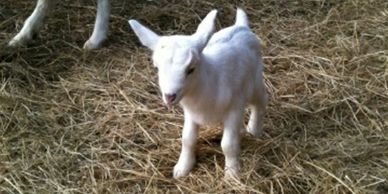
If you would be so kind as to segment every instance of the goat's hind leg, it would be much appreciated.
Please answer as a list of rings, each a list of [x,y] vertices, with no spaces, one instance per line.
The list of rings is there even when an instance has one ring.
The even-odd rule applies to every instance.
[[[38,32],[41,27],[46,16],[55,3],[56,0],[38,0],[37,4],[33,12],[28,18],[25,22],[21,30],[8,44],[9,46],[14,47],[24,45],[32,39],[34,35]]]
[[[266,106],[268,102],[267,91],[266,93],[265,87],[263,81],[260,81],[258,89],[254,92],[256,92],[253,98],[250,103],[249,107],[251,112],[247,128],[247,131],[251,134],[256,137],[258,137],[262,136],[263,132],[263,121],[265,113]]]
[[[100,47],[102,43],[106,40],[108,32],[109,27],[109,23],[110,7],[109,0],[98,0],[98,5],[97,10],[96,19],[92,35],[91,36],[85,43],[83,47],[84,49],[89,50],[96,49]]]
[[[226,118],[224,122],[224,127],[223,136],[221,141],[221,145],[225,158],[225,180],[239,180],[240,160],[239,162],[240,148],[240,130],[243,124],[243,110],[238,110],[238,109],[230,112]]]

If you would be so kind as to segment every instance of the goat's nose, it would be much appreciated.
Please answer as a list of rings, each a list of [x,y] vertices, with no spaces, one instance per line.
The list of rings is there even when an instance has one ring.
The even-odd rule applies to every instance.
[[[177,96],[176,94],[166,94],[164,95],[167,103],[169,104],[173,103]]]

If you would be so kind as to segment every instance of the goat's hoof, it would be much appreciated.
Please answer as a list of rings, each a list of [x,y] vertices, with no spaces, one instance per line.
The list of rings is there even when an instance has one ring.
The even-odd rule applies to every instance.
[[[225,178],[224,176],[225,181],[233,181],[238,182],[240,181],[239,170],[235,168],[226,168],[225,171]]]
[[[194,165],[194,164],[195,163],[191,164],[180,162],[178,162],[174,167],[173,173],[173,177],[176,179],[187,176],[190,172]]]
[[[246,130],[247,132],[257,138],[259,138],[263,136],[263,129],[261,124],[257,125],[255,125],[251,123],[249,123]]]
[[[249,133],[254,136],[254,137],[259,138],[263,136],[263,131],[261,130],[249,130],[248,128],[248,133]]]
[[[88,50],[93,50],[97,49],[101,47],[103,41],[94,41],[90,39],[87,41],[86,41],[83,47],[83,49]]]
[[[32,40],[34,36],[37,36],[37,33],[31,32],[27,33],[20,33],[15,36],[9,41],[8,46],[9,47],[16,48],[24,46],[30,41]]]
[[[22,41],[24,40],[22,39],[13,38],[10,42],[9,40],[8,47],[12,48],[16,48],[24,46],[26,41]]]

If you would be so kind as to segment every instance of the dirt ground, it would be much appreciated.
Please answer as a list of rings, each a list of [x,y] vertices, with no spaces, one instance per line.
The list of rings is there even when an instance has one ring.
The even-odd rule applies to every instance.
[[[92,0],[61,0],[48,19],[37,38],[27,48],[11,49],[4,46],[20,28],[35,6],[35,0],[0,0],[0,145],[0,193],[175,193],[313,193],[317,194],[342,193],[388,193],[388,0],[311,0],[307,1],[247,0],[235,1],[175,0],[147,1],[111,0],[112,10],[109,39],[102,48],[88,53],[80,48],[92,32],[96,2]],[[178,180],[172,179],[172,169],[179,156],[183,118],[180,107],[169,110],[163,105],[157,83],[156,71],[151,64],[149,51],[140,44],[127,23],[128,18],[136,18],[161,34],[193,33],[201,18],[214,8],[219,9],[217,29],[233,24],[236,6],[242,6],[248,13],[253,31],[263,40],[263,52],[265,64],[265,79],[270,99],[264,126],[266,135],[258,140],[248,135],[243,135],[241,159],[241,183],[224,182],[223,177],[224,158],[220,146],[222,131],[220,127],[205,127],[200,131],[197,165],[188,177]]]

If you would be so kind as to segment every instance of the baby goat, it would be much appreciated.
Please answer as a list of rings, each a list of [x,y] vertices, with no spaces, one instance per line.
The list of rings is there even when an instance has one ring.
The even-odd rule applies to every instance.
[[[236,21],[234,25],[214,33],[215,27],[216,9],[210,12],[199,25],[196,32],[192,35],[187,36],[183,35],[160,36],[133,19],[128,22],[142,44],[153,51],[153,63],[158,69],[159,86],[163,95],[163,102],[169,106],[180,103],[184,111],[184,125],[182,135],[182,150],[178,161],[174,168],[173,177],[177,178],[188,175],[195,163],[195,146],[198,135],[198,128],[200,124],[223,123],[224,127],[221,144],[225,159],[225,178],[238,178],[239,171],[240,133],[243,126],[244,110],[246,106],[250,107],[251,113],[247,131],[258,138],[262,134],[263,118],[267,101],[267,95],[262,75],[263,64],[260,52],[260,41],[249,28],[247,16],[243,10],[237,9]]]
[[[24,45],[32,39],[33,35],[37,33],[43,24],[44,19],[48,13],[53,7],[57,0],[38,0],[37,4],[32,14],[28,18],[25,22],[20,32],[10,41],[8,45],[12,47],[21,46],[19,45]],[[109,19],[109,15],[110,9],[109,0],[98,0],[97,14],[94,29],[92,34],[88,41],[85,43],[83,48],[89,50],[95,49],[100,47],[102,43],[107,37]]]

